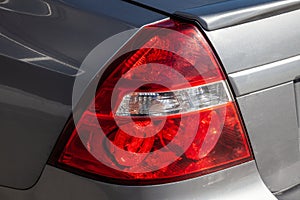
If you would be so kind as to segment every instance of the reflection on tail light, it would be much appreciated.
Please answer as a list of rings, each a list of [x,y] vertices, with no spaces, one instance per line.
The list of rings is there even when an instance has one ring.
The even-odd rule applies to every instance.
[[[113,181],[122,184],[134,184],[138,185],[170,182],[194,177],[220,170],[251,160],[252,156],[242,123],[221,69],[211,49],[197,28],[191,24],[170,20],[166,20],[155,24],[143,27],[131,40],[126,48],[134,47],[125,55],[115,61],[107,69],[111,73],[99,84],[95,97],[77,122],[75,127],[67,127],[71,134],[63,149],[54,160],[54,164],[61,167],[80,171],[105,180]]]

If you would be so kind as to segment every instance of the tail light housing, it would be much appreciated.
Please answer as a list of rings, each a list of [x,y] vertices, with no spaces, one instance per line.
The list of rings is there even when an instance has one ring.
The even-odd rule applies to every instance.
[[[196,177],[233,166],[251,160],[252,156],[244,129],[225,77],[213,52],[199,30],[194,25],[169,19],[144,27],[123,47],[126,51],[105,69],[105,76],[100,81],[93,99],[74,124],[66,127],[67,141],[61,146],[55,147],[58,149],[51,159],[53,165],[78,173],[101,180],[123,184],[138,185],[164,183]]]

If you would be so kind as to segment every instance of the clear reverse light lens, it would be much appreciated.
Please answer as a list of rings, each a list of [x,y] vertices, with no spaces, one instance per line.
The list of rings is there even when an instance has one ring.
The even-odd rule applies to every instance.
[[[180,114],[188,112],[196,111],[208,108],[214,106],[221,105],[231,101],[231,98],[224,81],[220,81],[214,83],[188,88],[177,90],[162,92],[135,92],[125,95],[122,100],[116,112],[116,116],[164,116],[172,114]]]

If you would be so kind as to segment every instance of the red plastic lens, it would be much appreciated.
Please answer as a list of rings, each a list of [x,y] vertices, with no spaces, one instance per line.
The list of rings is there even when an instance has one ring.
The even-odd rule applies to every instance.
[[[129,46],[135,47],[121,59],[122,61],[114,62],[110,68],[111,72],[99,86],[95,98],[79,120],[68,141],[58,159],[58,164],[71,167],[86,172],[115,180],[119,183],[139,184],[160,183],[190,178],[226,168],[252,159],[251,152],[235,105],[229,96],[222,72],[219,65],[206,41],[196,27],[192,25],[171,20],[167,20],[156,24],[144,27],[131,41]]]

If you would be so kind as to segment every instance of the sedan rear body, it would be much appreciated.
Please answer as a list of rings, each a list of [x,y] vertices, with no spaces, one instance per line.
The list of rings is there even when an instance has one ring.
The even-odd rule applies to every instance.
[[[299,1],[249,1],[243,0],[227,1],[209,0],[184,2],[175,0],[171,3],[163,0],[156,1],[140,0],[128,1],[112,0],[107,2],[96,0],[79,1],[59,0],[52,1],[30,0],[26,4],[18,0],[0,1],[0,62],[3,67],[0,76],[0,138],[0,198],[29,200],[52,199],[204,199],[297,199],[299,192],[296,185],[300,184],[299,127],[300,86],[299,82],[300,44]]]

